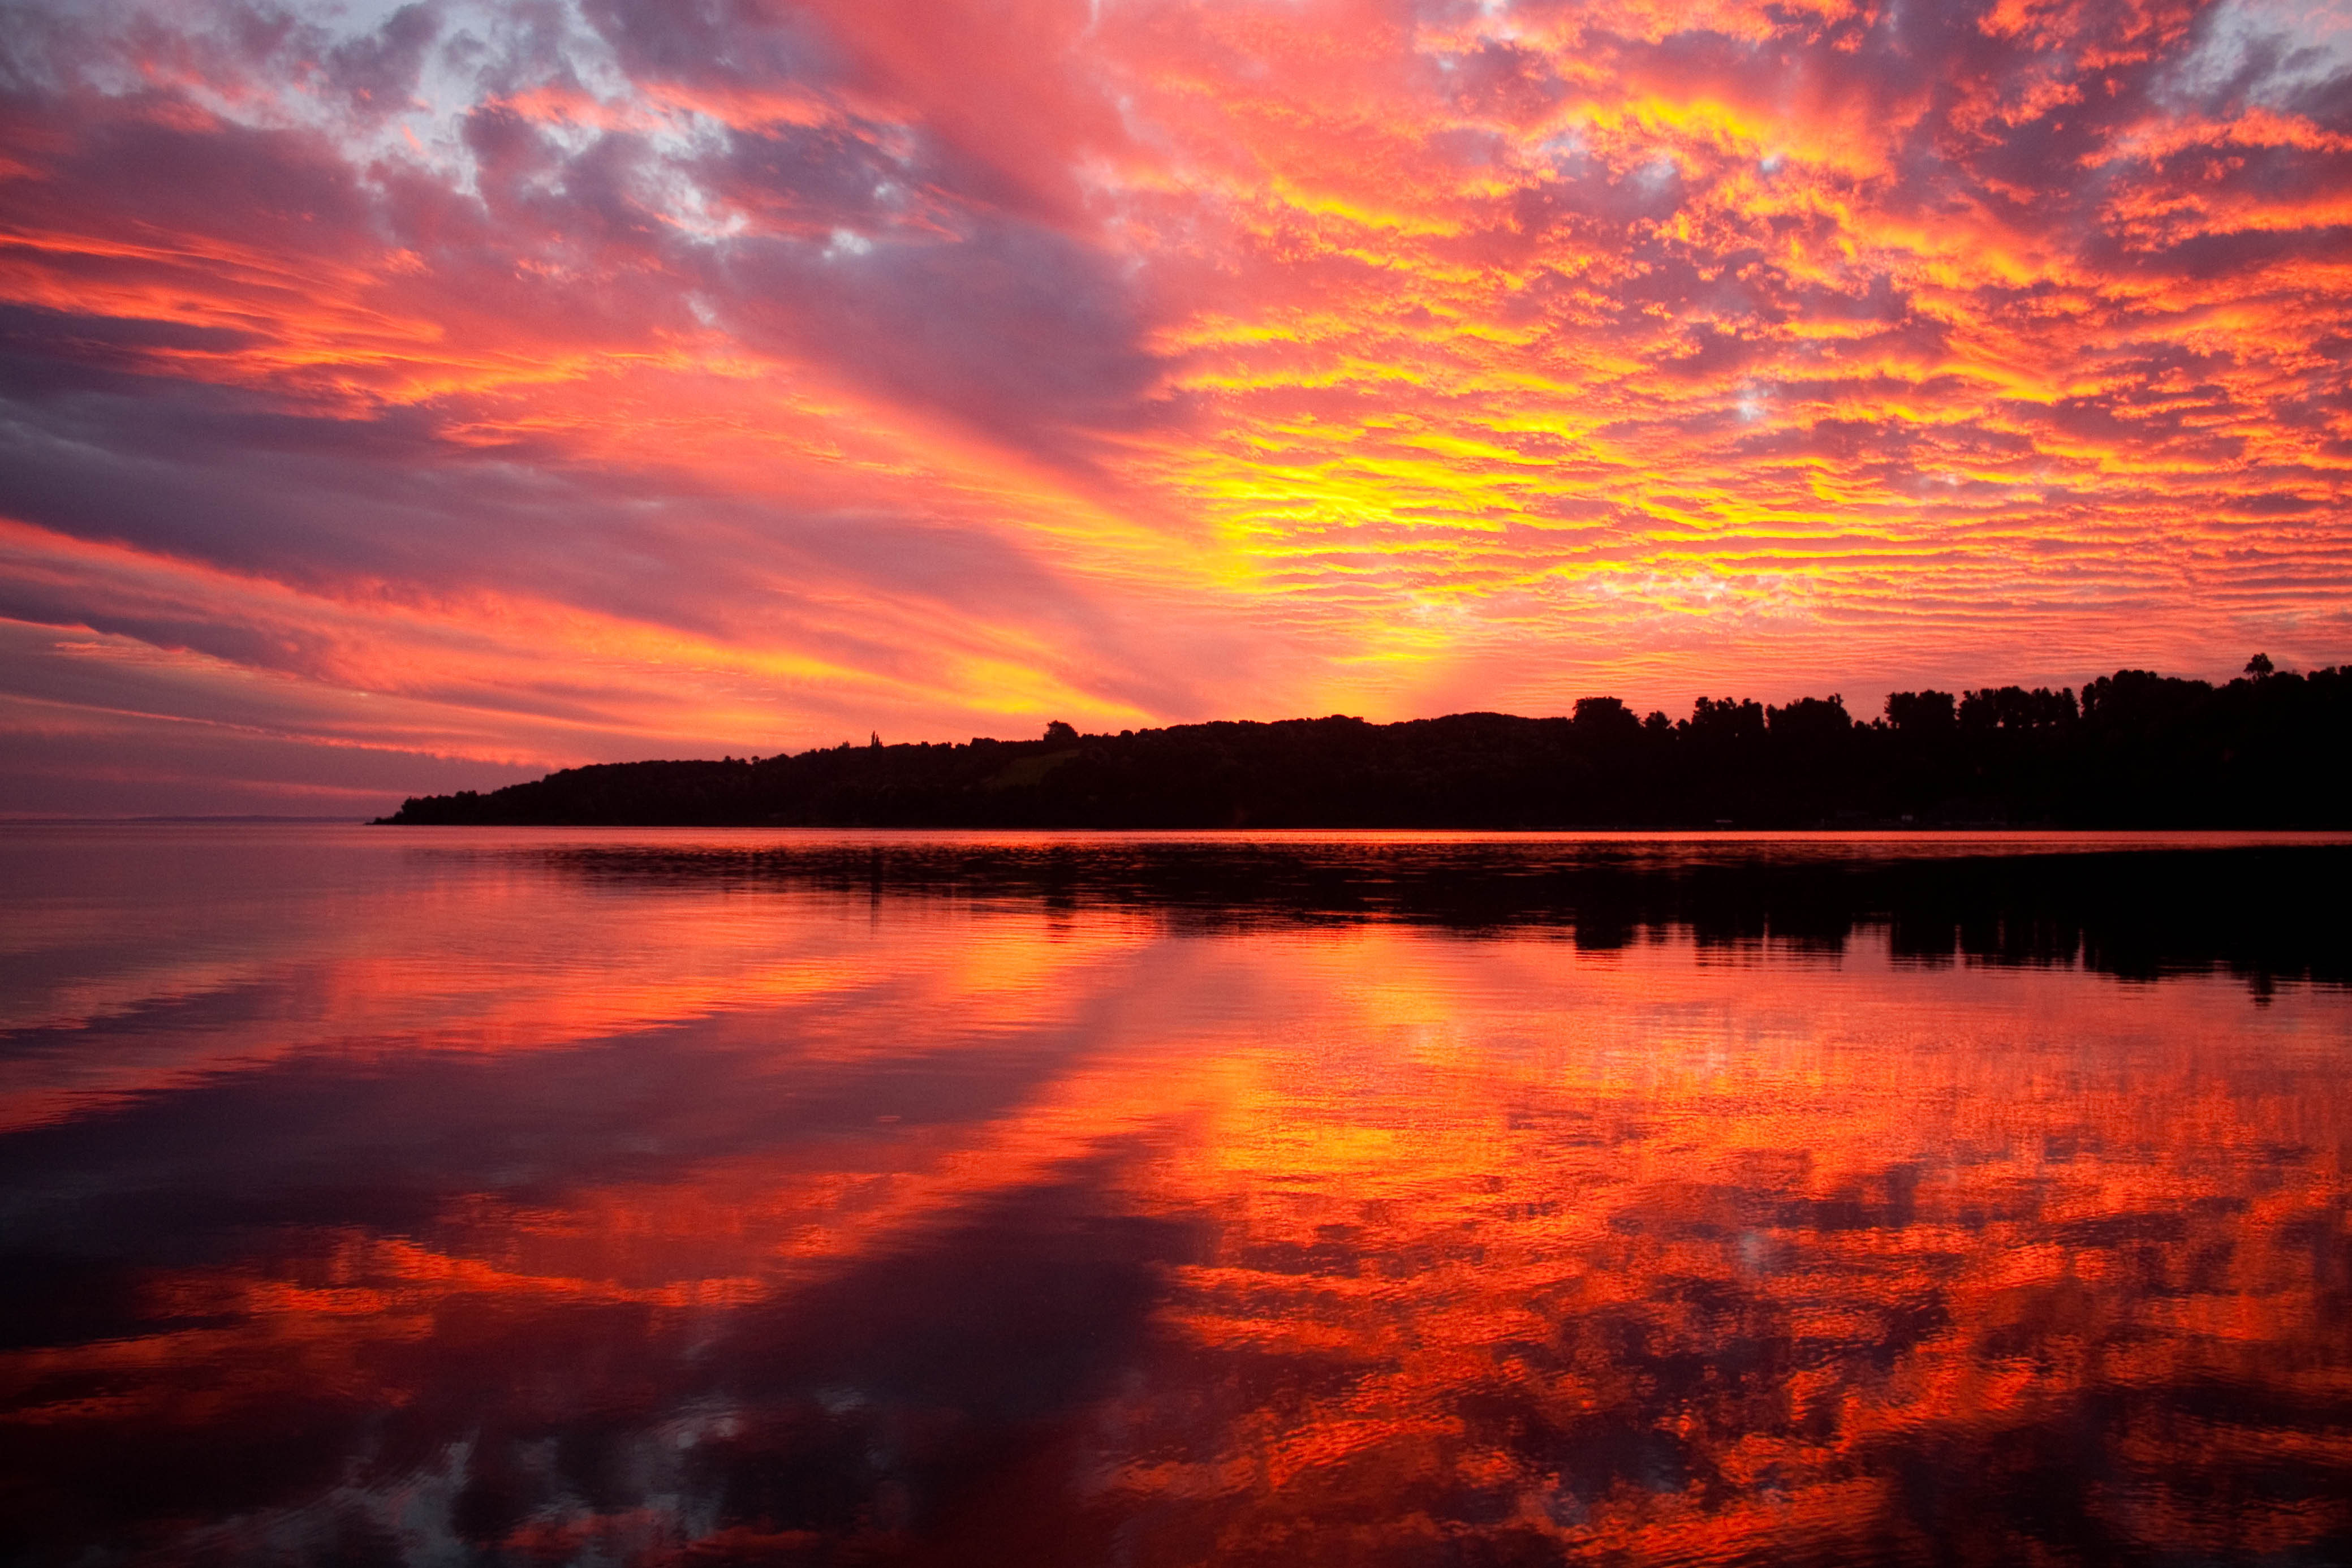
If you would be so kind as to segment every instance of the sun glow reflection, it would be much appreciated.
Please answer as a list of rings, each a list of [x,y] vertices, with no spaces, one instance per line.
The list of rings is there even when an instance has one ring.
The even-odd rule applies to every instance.
[[[2194,976],[2131,984],[2062,963],[2007,967],[1893,953],[1885,938],[1447,931],[1361,920],[1223,928],[1177,910],[785,881],[626,866],[598,840],[345,837],[267,858],[217,837],[249,896],[219,900],[201,932],[152,928],[103,957],[68,917],[11,935],[59,977],[8,1021],[5,1141],[80,1172],[33,1207],[111,1205],[131,1247],[153,1204],[152,1148],[217,1162],[189,1189],[196,1253],[142,1266],[104,1300],[119,1328],[0,1352],[5,1442],[54,1484],[37,1517],[63,1529],[77,1456],[126,1444],[138,1466],[193,1466],[201,1443],[248,1455],[290,1433],[341,1468],[252,1460],[202,1538],[232,1552],[311,1527],[329,1485],[348,1516],[419,1541],[654,1561],[680,1547],[748,1562],[782,1540],[886,1548],[1015,1527],[953,1489],[942,1466],[972,1464],[1076,1557],[1116,1536],[1139,1563],[1391,1560],[1434,1542],[1657,1562],[1906,1553],[1957,1539],[1976,1558],[2015,1555],[2018,1487],[2098,1542],[2219,1553],[2303,1551],[2352,1529],[2339,1490],[2273,1495],[2342,1468],[2324,1413],[2352,1398],[2336,1303],[2346,1280],[2347,1017],[2341,990]],[[797,1476],[850,1489],[847,1513],[774,1486]],[[2084,1442],[2108,1479],[2064,1492]]]

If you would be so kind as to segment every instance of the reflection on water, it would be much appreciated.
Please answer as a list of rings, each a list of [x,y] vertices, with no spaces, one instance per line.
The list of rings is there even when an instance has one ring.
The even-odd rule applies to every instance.
[[[7,829],[0,852],[0,1542],[13,1562],[1118,1563],[2268,1562],[2352,1560],[2352,994],[2342,986],[2345,847],[2199,848],[2024,842],[1992,861],[1909,843],[1643,846],[1474,841],[1103,843],[149,827]]]

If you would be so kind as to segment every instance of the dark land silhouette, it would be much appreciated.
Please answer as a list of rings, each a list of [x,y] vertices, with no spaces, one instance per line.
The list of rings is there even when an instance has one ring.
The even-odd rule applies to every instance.
[[[2101,827],[2340,827],[2352,826],[2352,668],[2282,673],[2258,654],[2242,677],[2221,685],[2126,669],[2073,689],[1895,692],[1881,717],[1858,722],[1836,695],[1769,707],[1753,700],[1700,698],[1688,718],[1637,714],[1613,697],[1581,699],[1570,717],[1531,718],[1481,712],[1381,725],[1352,718],[1215,722],[1089,736],[1057,721],[1038,740],[837,747],[765,758],[646,762],[574,768],[492,792],[413,798],[384,822],[405,825],[692,826],[1140,829],[2020,826]]]
[[[2086,847],[2079,841],[1885,838],[1332,840],[1320,838],[1104,839],[935,838],[550,845],[509,852],[616,889],[662,884],[803,889],[860,899],[927,898],[1049,910],[1122,906],[1184,928],[1215,929],[1385,921],[1474,933],[1545,931],[1593,952],[1686,936],[1703,947],[1843,954],[1864,932],[1882,930],[1898,964],[2070,965],[2135,980],[2228,972],[2263,995],[2281,982],[2352,983],[2352,843]]]

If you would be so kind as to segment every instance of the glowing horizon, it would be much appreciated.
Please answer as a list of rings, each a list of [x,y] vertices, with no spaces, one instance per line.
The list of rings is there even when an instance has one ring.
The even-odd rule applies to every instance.
[[[0,51],[0,812],[361,809],[587,762],[904,740],[1330,713],[1554,712],[1600,692],[1681,713],[1696,695],[1843,694],[1864,715],[1890,688],[2081,683],[2126,664],[2223,678],[2258,647],[2292,668],[2352,661],[2352,10],[2273,4],[1696,5],[1202,0],[507,5],[104,4],[20,6]]]

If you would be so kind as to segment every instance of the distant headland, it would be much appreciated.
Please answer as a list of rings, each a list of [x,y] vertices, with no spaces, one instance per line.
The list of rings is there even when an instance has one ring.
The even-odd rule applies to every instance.
[[[1752,700],[1700,699],[1687,718],[1637,714],[1614,697],[1580,699],[1570,717],[1528,718],[1484,711],[1380,725],[1344,716],[1266,722],[1221,721],[1089,735],[1055,721],[1039,740],[845,746],[763,758],[646,762],[579,767],[491,792],[411,798],[384,824],[473,825],[1049,828],[1469,828],[2018,826],[2116,827],[2352,827],[2352,667],[2285,673],[2257,654],[2242,677],[2221,685],[2124,668],[2083,689],[1895,692],[1879,717],[1858,722],[1836,695],[1769,707]]]

